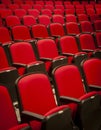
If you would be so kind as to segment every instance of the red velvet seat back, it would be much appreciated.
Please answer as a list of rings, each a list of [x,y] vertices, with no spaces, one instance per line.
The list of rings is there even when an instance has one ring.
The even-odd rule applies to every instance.
[[[0,121],[0,129],[3,130],[7,130],[12,127],[18,124],[16,116],[14,109],[12,105],[12,103],[6,88],[2,86],[0,86],[0,104],[1,102],[0,111],[0,118],[1,116]]]
[[[63,53],[70,53],[74,54],[78,52],[79,51],[78,48],[76,41],[76,39],[72,36],[63,36],[65,37],[61,37],[60,40],[60,45]]]
[[[11,41],[10,33],[9,32],[7,28],[5,27],[0,27],[0,42],[3,43]]]
[[[80,30],[78,24],[74,22],[68,22],[70,23],[66,23],[66,26],[67,34],[79,34],[80,32]]]
[[[79,38],[81,47],[83,49],[88,49],[95,50],[96,49],[93,37],[91,34],[81,34]]]
[[[45,25],[41,24],[36,24],[38,25],[33,25],[32,28],[32,33],[34,38],[45,38],[49,37],[47,29]]]
[[[14,40],[24,40],[31,39],[31,37],[30,32],[28,27],[23,25],[19,25],[21,26],[16,26],[12,27],[12,33]]]
[[[2,46],[0,46],[0,58],[1,56],[0,61],[0,69],[2,69],[8,67],[9,67],[9,66],[5,52]]]
[[[39,40],[37,43],[38,50],[39,52],[39,56],[42,57],[50,58],[54,58],[58,56],[58,51],[54,40],[50,39],[41,39],[43,40]]]
[[[49,80],[45,74],[32,74],[25,76],[20,79],[17,84],[18,89],[19,91],[22,104],[24,110],[26,110],[36,113],[44,115],[45,114],[50,110],[51,110],[51,109],[56,107],[56,105],[52,90],[51,85],[49,81]]]
[[[93,32],[93,30],[94,32],[93,27],[90,21],[83,21],[80,23],[82,32]]]
[[[26,64],[36,61],[36,58],[32,47],[29,43],[25,42],[20,42],[18,43],[12,44],[10,47],[10,52],[12,57],[13,63],[22,63]]]
[[[65,34],[63,26],[59,23],[51,23],[49,27],[50,27],[50,30],[51,36],[57,35],[58,36],[64,36]]]
[[[87,60],[82,64],[83,68],[87,81],[88,84],[90,85],[94,85],[101,86],[101,75],[100,77],[101,73],[101,60],[99,59],[98,59],[94,58],[96,59],[91,59]]]
[[[79,98],[85,94],[85,92],[83,86],[82,79],[79,71],[77,67],[73,65],[66,65],[68,66],[63,66],[59,67],[53,72],[55,80],[59,93],[60,96],[64,96],[76,98]]]

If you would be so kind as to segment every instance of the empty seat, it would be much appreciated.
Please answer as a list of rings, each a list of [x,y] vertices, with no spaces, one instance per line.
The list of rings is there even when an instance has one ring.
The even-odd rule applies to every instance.
[[[52,15],[52,11],[49,9],[42,9],[41,12],[42,15],[48,15],[50,18]]]
[[[28,72],[37,71],[41,69],[41,71],[44,67],[44,63],[42,61],[38,61],[36,57],[36,55],[33,49],[31,44],[27,42],[17,42],[19,43],[11,44],[9,47],[10,55],[12,60],[12,64],[14,64],[16,66],[18,70],[20,75],[21,75]]]
[[[35,39],[40,38],[48,38],[49,36],[49,34],[47,28],[44,24],[35,24],[37,25],[33,25],[31,29],[31,31],[33,38],[37,38]]]
[[[65,63],[67,63],[67,58],[64,56],[59,55],[57,47],[55,41],[52,39],[41,39],[43,40],[39,40],[36,42],[36,46],[38,51],[39,59],[40,59],[44,61],[45,61],[46,67],[47,72],[50,74],[51,74],[52,69],[58,65]]]
[[[49,26],[50,35],[53,36],[58,36],[56,37],[60,36],[64,36],[65,34],[64,28],[62,24],[58,23],[51,23]]]
[[[8,16],[5,18],[5,19],[7,27],[11,27],[17,25],[21,25],[21,22],[18,16],[12,15]]]
[[[22,120],[23,122],[24,118],[24,117],[28,120],[30,121],[30,125],[32,128],[34,130],[34,129],[41,130],[41,128],[48,129],[56,129],[60,130],[67,129],[71,130],[76,128],[72,121],[70,109],[68,105],[63,105],[59,106],[59,102],[57,105],[53,94],[52,87],[50,83],[50,81],[47,75],[41,72],[40,73],[36,72],[38,73],[34,73],[22,76],[22,77],[17,80],[16,85],[18,91],[17,91],[20,98],[19,97],[20,108],[23,108],[21,109],[20,109]]]
[[[35,4],[38,4],[44,6],[44,1],[42,0],[38,1],[35,1]]]
[[[34,4],[33,7],[33,8],[39,10],[40,12],[42,8],[43,10],[43,5],[38,4]]]
[[[9,4],[8,7],[10,9],[13,11],[14,10],[20,8],[18,4]]]
[[[83,21],[81,22],[80,23],[81,32],[91,32],[89,33],[94,32],[94,29],[92,23],[89,21]]]
[[[6,27],[0,27],[0,41],[2,44],[7,43],[11,43],[12,39],[9,31]]]
[[[71,34],[75,35],[80,33],[80,29],[78,23],[74,22],[69,22],[65,24],[65,26],[67,34]]]
[[[56,89],[59,94],[60,100],[63,104],[67,104],[69,100],[69,103],[73,101],[77,104],[78,104],[77,111],[75,111],[74,116],[75,123],[79,126],[80,129],[90,129],[94,130],[96,129],[98,130],[101,126],[101,118],[100,120],[101,108],[100,102],[101,100],[100,95],[97,94],[99,93],[94,91],[87,93],[85,90],[84,85],[82,81],[82,78],[80,74],[79,70],[77,66],[73,65],[69,64],[71,65],[63,65],[58,67],[54,69],[52,75],[53,73],[54,84]],[[96,104],[97,102],[97,106]],[[97,119],[97,123],[96,121]],[[93,118],[94,117],[96,118]]]
[[[95,39],[97,47],[100,48],[101,48],[101,32],[95,32],[94,34],[96,41]]]
[[[99,15],[98,14],[94,14],[89,16],[91,22],[94,22],[96,20],[100,20],[101,19]]]
[[[66,22],[77,22],[76,16],[72,14],[67,14],[69,15],[65,15],[65,18]]]
[[[85,52],[81,52],[79,46],[77,42],[76,37],[72,36],[64,36],[60,38],[58,44],[58,46],[60,54],[68,57],[68,61],[69,63],[73,63],[77,64],[78,63],[79,65],[79,61],[80,63],[82,59],[83,60],[87,55]]]
[[[52,12],[54,9],[54,5],[51,4],[47,4],[43,7],[46,9],[50,9]]]
[[[14,26],[11,28],[13,39],[13,40],[17,41],[22,40],[31,40],[31,37],[30,32],[28,27],[24,25],[17,25],[19,26]]]
[[[21,4],[20,7],[21,8],[26,10],[27,12],[27,10],[32,8],[32,5],[28,4]]]
[[[40,11],[37,9],[28,9],[28,14],[31,15],[32,15],[36,18],[40,15]]]
[[[13,14],[13,11],[10,9],[5,9],[7,8],[3,9],[0,9],[0,15],[2,19],[4,19],[8,16]]]
[[[43,24],[47,26],[51,23],[51,20],[49,16],[45,15],[39,15],[38,18],[38,23]]]
[[[88,58],[90,59],[85,59],[82,63],[81,65],[82,69],[82,73],[84,80],[84,81],[86,85],[86,89],[88,90],[89,89],[91,91],[95,90],[96,91],[101,94],[101,79],[100,75],[101,71],[101,66],[100,68],[101,64],[101,59],[97,58]]]
[[[83,21],[89,21],[88,15],[86,14],[78,14],[77,16],[79,23]]]
[[[75,9],[71,9],[67,8],[65,10],[65,15],[71,14],[75,14]]]
[[[101,31],[101,20],[96,20],[95,19],[94,24],[95,31]]]
[[[85,34],[81,34],[78,36],[80,45],[82,51],[88,52],[90,55],[91,56],[94,51],[99,50],[101,50],[97,48],[95,43],[93,35],[86,33]]]
[[[54,14],[52,17],[52,22],[57,23],[64,24],[65,22],[65,20],[63,16],[58,14]]]
[[[23,1],[21,0],[13,0],[14,3],[19,5],[23,4]]]
[[[25,15],[24,17],[23,15],[22,21],[25,26],[31,27],[31,26],[36,24],[37,23],[36,18],[32,15]]]
[[[64,11],[61,9],[55,9],[57,8],[53,9],[53,14],[56,14],[64,16]]]
[[[20,9],[15,9],[14,12],[14,14],[20,18],[21,20],[23,16],[27,14],[27,11],[24,9],[18,8]]]
[[[12,130],[16,130],[20,129],[18,130],[22,129],[31,130],[31,129],[28,125],[27,123],[21,124],[18,123],[16,115],[12,102],[9,94],[5,86],[1,85],[0,88],[0,101],[2,105],[1,104],[0,111],[1,118],[0,123],[1,121],[0,125],[0,129],[3,130],[9,130],[7,129]],[[5,124],[6,122],[6,126]]]
[[[91,8],[87,8],[86,11],[87,15],[90,15],[95,14],[95,10]]]

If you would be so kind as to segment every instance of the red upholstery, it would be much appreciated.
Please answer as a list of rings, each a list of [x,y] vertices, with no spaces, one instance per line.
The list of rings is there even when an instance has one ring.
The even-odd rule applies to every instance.
[[[78,55],[85,54],[85,52],[80,52],[78,46],[77,42],[75,38],[76,37],[70,36],[64,36],[60,38],[59,41],[60,52],[61,51],[60,53],[65,55],[66,53],[67,55],[69,64],[70,63],[71,63],[74,57],[75,54],[75,56]]]
[[[77,22],[76,16],[72,14],[67,15],[65,16],[66,22]]]
[[[30,4],[21,4],[20,7],[25,10],[27,11],[27,10],[32,8],[32,5]]]
[[[42,24],[35,24],[37,25],[33,25],[31,31],[34,38],[45,38],[49,37],[48,31],[46,26]]]
[[[3,19],[7,17],[8,16],[13,14],[13,11],[9,9],[5,9],[7,8],[3,9],[0,9],[0,15],[2,19],[3,17]]]
[[[7,26],[10,27],[17,25],[21,25],[21,23],[19,17],[13,15],[9,15],[11,16],[6,17],[6,20],[5,18]]]
[[[89,21],[82,21],[80,24],[80,25],[82,32],[93,32],[94,31],[93,28],[92,23]]]
[[[14,10],[14,14],[20,18],[20,19],[25,15],[27,14],[27,11],[24,9],[19,8],[21,9],[16,9]]]
[[[97,43],[97,46],[100,47],[101,45],[101,32],[96,32],[95,35]]]
[[[63,25],[62,25],[59,23],[51,23],[49,26],[50,32],[52,37],[53,36],[55,35],[56,36],[64,36],[65,34],[64,30]]]
[[[74,22],[70,22],[65,24],[66,28],[67,34],[75,34],[75,35],[80,33],[80,30],[78,24]]]
[[[0,46],[0,58],[1,56],[0,63],[0,69],[3,69],[9,67],[9,66],[8,62],[7,57],[4,50],[2,46]]]
[[[23,20],[22,20],[24,25],[26,26],[30,26],[29,27],[37,23],[36,20],[36,18],[32,15],[25,15],[24,17],[23,15]]]
[[[47,75],[40,73],[33,73],[35,74],[30,74],[23,77],[18,80],[17,85],[18,90],[20,95],[20,99],[22,103],[21,105],[23,106],[23,110],[25,110],[39,114],[40,114],[47,117],[48,116],[63,109],[68,107],[68,105],[66,105],[60,106],[56,105],[56,103],[51,86],[50,82],[47,76]],[[36,130],[40,130],[41,128],[41,126],[42,122],[40,121],[31,121],[30,123],[32,128]]]
[[[12,10],[12,11],[19,8],[19,5],[17,4],[10,4],[9,3],[8,8]]]
[[[82,65],[86,78],[88,85],[94,85],[101,86],[101,75],[100,77],[101,71],[101,60],[96,58],[92,58],[92,59],[85,60],[83,64]]]
[[[58,68],[54,69],[52,75],[53,73],[53,77],[56,89],[58,92],[60,97],[67,97],[67,102],[68,100],[68,98],[72,98],[71,102],[76,99],[80,100],[81,101],[86,100],[84,99],[89,99],[91,97],[96,95],[98,93],[94,91],[87,93],[85,90],[84,85],[82,81],[82,77],[81,76],[78,68],[76,67],[78,66],[72,65],[63,65],[65,66],[56,67]],[[73,112],[72,110],[74,118],[76,118],[75,115],[77,114],[75,110],[77,109],[73,109]],[[72,107],[74,108],[78,107],[74,105],[76,104],[71,104],[69,105],[72,109]],[[81,120],[83,119],[82,116],[80,120],[82,122]],[[78,123],[80,126],[80,122],[78,122]],[[86,110],[87,112],[87,108],[86,106]],[[64,102],[65,104],[67,103],[65,102]],[[86,114],[84,113],[83,113],[84,115]],[[77,104],[76,101],[75,103]],[[80,113],[80,108],[79,111]],[[77,118],[79,117],[78,115]],[[85,125],[84,123],[83,125]]]
[[[5,27],[0,27],[0,42],[3,44],[7,42],[11,42],[11,37],[9,32],[7,28]]]
[[[0,129],[3,130],[9,130],[7,129],[12,130],[20,130],[20,129],[25,127],[29,125],[27,124],[23,124],[18,126],[18,123],[14,108],[13,109],[13,105],[11,101],[10,97],[6,88],[7,87],[1,86],[0,87],[0,103],[2,104],[0,108],[0,113],[1,117],[0,124]]]
[[[52,17],[52,21],[55,23],[65,24],[63,23],[65,23],[64,18],[62,15],[58,14],[54,14]]]
[[[77,15],[79,22],[84,21],[89,21],[88,16],[85,14],[79,14]]]
[[[40,13],[41,12],[37,9],[28,9],[28,14],[31,15],[33,15],[36,19]]]
[[[94,21],[94,26],[96,31],[99,31],[97,30],[101,31],[101,20],[98,20]]]
[[[24,25],[20,25],[16,26],[13,26],[12,29],[12,33],[14,40],[28,40],[29,39],[30,41],[31,37],[30,32],[28,27]],[[19,34],[19,32],[20,32],[20,33]]]
[[[36,63],[40,63],[40,61],[37,61],[36,57],[34,53],[34,51],[30,43],[26,42],[20,42],[13,44],[9,47],[12,59],[12,62],[16,64],[16,63],[20,64],[24,64],[25,66],[21,66],[23,67],[19,66],[18,69],[18,70],[20,74],[21,75],[25,73],[25,70],[26,65],[36,64]]]
[[[41,39],[43,40],[38,40],[37,45],[36,43],[38,50],[40,59],[41,58],[50,58],[52,61],[49,61],[45,62],[47,71],[49,71],[51,66],[51,64],[53,60],[58,60],[56,59],[64,58],[64,56],[59,55],[58,52],[55,41],[51,39]]]
[[[88,49],[95,50],[96,48],[93,37],[91,34],[81,34],[79,38],[81,47],[83,49]]]
[[[42,24],[46,25],[47,27],[51,22],[50,17],[46,15],[39,15],[38,18],[39,23]]]
[[[59,94],[61,96],[66,96],[76,98],[78,99],[85,94],[85,92],[82,82],[81,76],[77,67],[73,65],[69,65],[67,66],[63,66],[55,70],[54,75],[56,83],[58,88]]]
[[[41,14],[46,15],[48,15],[50,18],[52,15],[52,11],[49,9],[42,9],[41,12]]]
[[[23,63],[27,64],[33,61],[36,61],[36,58],[33,50],[30,44],[26,42],[20,42],[18,43],[12,44],[10,47],[11,54],[12,56],[13,62],[18,63]]]

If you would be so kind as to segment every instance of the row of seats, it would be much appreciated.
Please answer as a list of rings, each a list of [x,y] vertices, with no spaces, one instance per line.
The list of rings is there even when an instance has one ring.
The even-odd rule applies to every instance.
[[[101,17],[98,15],[91,15],[89,18],[89,16],[85,14],[81,14],[76,17],[76,16],[71,14],[69,15],[65,15],[65,17],[64,17],[61,15],[55,15],[57,14],[51,16],[51,17],[47,15],[38,15],[36,19],[34,16],[30,15],[19,16],[11,15],[6,17],[5,20],[2,20],[1,18],[1,22],[0,26],[5,26],[9,28],[10,27],[12,27],[16,25],[25,25],[30,27],[31,26],[39,23],[42,24],[46,25],[47,26],[52,23],[59,23],[64,24],[70,22],[75,22],[79,24],[80,25],[82,25],[83,22],[82,21],[89,21],[88,23],[92,25],[90,26],[94,26],[95,30],[98,30],[97,27],[98,29],[98,26],[100,31]],[[84,23],[88,24],[86,22]]]
[[[34,8],[39,10],[43,8],[47,8],[47,6],[51,7],[49,5],[51,5],[52,8],[51,9],[51,10],[55,8],[61,9],[60,8],[64,10],[65,9],[71,9],[69,8],[76,9],[80,9],[78,8],[82,9],[86,9],[87,11],[87,8],[95,9],[96,11],[96,8],[100,8],[101,6],[101,4],[94,4],[96,5],[88,4],[87,5],[79,4],[75,5],[71,4],[63,4],[65,5],[61,4],[54,4],[56,5],[51,4],[42,4],[44,5],[40,4],[33,4],[35,3],[31,4],[23,4],[19,5],[15,3],[13,4],[6,5],[1,3],[0,5],[0,9],[1,7],[3,9],[8,8],[12,10],[20,8],[22,8],[26,10],[29,9]]]
[[[45,38],[57,36],[57,37],[59,36],[72,35],[76,35],[82,33],[80,34],[85,33],[91,33],[100,34],[101,26],[100,28],[101,23],[100,25],[99,23],[97,27],[96,25],[96,31],[100,31],[99,32],[95,32],[93,29],[93,27],[91,23],[92,22],[87,21],[83,21],[82,23],[81,21],[81,32],[78,25],[78,24],[74,22],[70,22],[65,24],[65,28],[62,24],[58,23],[52,23],[48,26],[48,30],[47,27],[45,25],[41,24],[37,24],[32,26],[31,29],[24,25],[20,25],[11,27],[11,31],[5,27],[0,27],[0,40],[2,44],[9,42],[21,40],[34,40],[38,38]],[[100,42],[100,35],[97,37],[97,41],[99,45],[97,46],[101,45]]]
[[[37,40],[27,40],[23,41],[15,42],[9,44],[5,44],[3,47],[1,44],[1,50],[0,54],[2,58],[0,65],[1,74],[0,81],[2,83],[7,83],[9,90],[12,96],[13,101],[16,101],[16,95],[13,87],[15,81],[19,76],[24,74],[30,72],[41,70],[44,71],[49,74],[50,78],[53,68],[54,68],[58,65],[60,65],[66,63],[74,63],[79,66],[79,65],[82,60],[83,59],[87,57],[96,57],[101,58],[101,53],[100,46],[97,46],[96,41],[95,43],[94,38],[98,37],[98,36],[101,37],[101,33],[98,33],[97,36],[95,36],[94,37],[90,34],[86,33],[85,34],[81,34],[77,37],[73,36],[66,36],[57,37],[56,39],[50,38],[41,39]],[[6,82],[6,78],[4,77],[8,77]],[[98,41],[101,43],[101,40]],[[8,86],[12,86],[12,87],[10,87]],[[7,58],[6,56],[7,54]]]
[[[35,8],[33,9],[29,8],[28,10],[22,9],[21,8],[12,10],[10,9],[0,9],[0,12],[1,18],[5,18],[10,15],[14,15],[13,14],[18,16],[22,14],[22,16],[29,14],[35,15],[35,10],[37,14],[38,15],[42,13],[45,14],[49,15],[47,14],[50,14],[52,17],[52,14],[60,14],[64,16],[65,15],[72,14],[76,15],[81,14],[93,15],[96,14],[101,15],[101,6],[100,8],[96,8],[96,11],[93,9],[88,8],[86,11],[83,9],[79,9],[81,8],[74,10],[76,9],[69,8],[71,9],[66,9],[64,10],[60,8],[59,9],[55,9],[51,10],[50,7],[49,7],[39,10]],[[21,12],[21,14],[18,13]],[[50,4],[49,6],[51,6]]]
[[[53,83],[53,87],[51,84],[48,75],[42,71],[40,72],[29,73],[20,77],[16,80],[16,86],[18,98],[21,117],[21,120],[25,122],[25,121],[29,122],[32,129],[33,130],[40,130],[44,127],[44,130],[57,129],[61,130],[64,129],[74,130],[78,130],[78,128],[74,125],[76,124],[79,128],[80,130],[87,129],[97,130],[101,129],[101,98],[100,94],[101,94],[100,88],[101,82],[100,78],[101,68],[101,59],[95,58],[91,58],[89,59],[85,59],[82,63],[82,67],[84,72],[83,75],[87,81],[84,89],[84,85],[82,81],[82,77],[77,66],[70,64],[68,65],[66,64],[59,66],[53,70],[52,75]],[[7,112],[5,116],[3,115],[2,121],[1,119],[2,124],[0,127],[1,128],[6,130],[13,126],[14,126],[18,123],[14,123],[13,121],[17,122],[15,117],[15,113],[13,116],[14,110],[13,111],[12,108],[11,101],[9,104],[9,96],[5,87],[6,86],[0,86],[0,101],[2,102],[2,106],[0,107],[1,111],[1,117],[3,113],[3,112]],[[52,88],[54,88],[56,97],[54,99]],[[8,103],[4,104],[4,99],[6,102],[6,99]],[[7,109],[10,108],[10,111],[9,114]],[[4,125],[6,120],[8,125]],[[6,116],[10,114],[10,117]],[[12,122],[11,121],[11,115],[12,117]],[[6,106],[4,108],[3,104]],[[10,125],[10,122],[13,124]],[[21,127],[24,126],[23,124]],[[57,105],[56,103],[57,100]]]
[[[6,5],[8,5],[14,3],[21,5],[19,4],[34,4],[32,3],[37,4],[42,4],[40,5],[48,4],[52,4],[53,5],[58,4],[62,5],[61,4],[65,5],[66,4],[74,4],[75,5],[83,3],[81,4],[87,4],[91,3],[92,4],[101,3],[101,1],[99,0],[96,1],[92,0],[88,1],[90,0],[86,0],[78,1],[80,0],[75,1],[75,0],[74,1],[68,0],[70,1],[63,0],[65,1],[61,0],[55,0],[57,1],[50,0],[46,1],[48,0],[43,1],[45,0],[33,0],[35,1],[31,0],[1,0],[1,4],[2,3]]]

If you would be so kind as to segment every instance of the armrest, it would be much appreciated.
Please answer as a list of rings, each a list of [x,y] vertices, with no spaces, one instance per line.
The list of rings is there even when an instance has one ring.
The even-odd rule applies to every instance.
[[[52,35],[52,37],[56,38],[60,38],[60,35]]]
[[[65,96],[61,96],[60,99],[61,102],[64,103],[80,103],[81,101],[77,99],[70,97]]]
[[[40,57],[40,60],[45,61],[52,61],[52,59],[50,58]]]
[[[96,90],[101,90],[101,86],[93,85],[91,85],[87,86],[91,89]]]
[[[25,40],[19,39],[15,39],[14,42],[23,42]]]
[[[26,67],[26,64],[18,63],[13,63],[12,65],[15,67]]]
[[[70,53],[62,53],[62,55],[67,56],[74,56],[74,54]]]
[[[87,52],[93,52],[95,50],[87,49],[82,49],[82,51]]]
[[[39,114],[28,111],[22,111],[21,116],[28,120],[36,120],[34,119],[41,121],[45,118],[43,115],[39,115]]]

